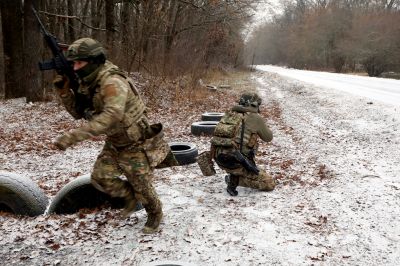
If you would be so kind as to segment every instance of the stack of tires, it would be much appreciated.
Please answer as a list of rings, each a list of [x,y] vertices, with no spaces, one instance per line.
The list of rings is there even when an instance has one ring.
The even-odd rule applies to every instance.
[[[209,136],[213,134],[216,126],[221,119],[224,114],[225,113],[213,112],[206,112],[202,114],[202,121],[192,123],[191,128],[191,133],[196,136],[207,135]]]

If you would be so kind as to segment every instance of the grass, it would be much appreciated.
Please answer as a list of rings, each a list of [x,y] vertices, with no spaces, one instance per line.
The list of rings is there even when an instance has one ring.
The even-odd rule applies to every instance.
[[[254,87],[254,81],[250,79],[251,71],[244,69],[242,70],[233,70],[229,72],[215,71],[209,71],[204,78],[204,83],[207,84],[213,85],[218,87],[222,85],[229,85],[231,90],[239,94],[245,91],[257,91]]]

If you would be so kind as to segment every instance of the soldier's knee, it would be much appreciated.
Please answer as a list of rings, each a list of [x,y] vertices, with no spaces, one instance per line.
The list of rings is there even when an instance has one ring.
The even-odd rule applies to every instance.
[[[276,181],[271,177],[267,180],[265,180],[262,190],[265,191],[271,191],[275,189],[276,185]]]
[[[128,179],[135,189],[137,188],[139,190],[146,189],[151,183],[152,177],[154,177],[150,174],[146,174],[144,175],[137,175],[132,178],[130,178]]]
[[[262,182],[262,184],[260,190],[265,191],[270,191],[274,190],[276,186],[276,182],[275,179],[264,171],[261,171],[260,175]]]
[[[275,182],[270,182],[266,184],[259,190],[266,191],[272,191],[274,190],[276,185]]]
[[[98,190],[102,192],[106,192],[106,185],[104,181],[97,175],[94,175],[92,172],[91,179],[91,184]]]
[[[91,175],[91,184],[97,189],[103,192],[108,193],[110,186],[116,181],[111,178],[105,175],[103,172],[94,170]]]
[[[148,204],[148,200],[142,195],[144,194],[138,193],[135,191],[135,198],[143,204]]]

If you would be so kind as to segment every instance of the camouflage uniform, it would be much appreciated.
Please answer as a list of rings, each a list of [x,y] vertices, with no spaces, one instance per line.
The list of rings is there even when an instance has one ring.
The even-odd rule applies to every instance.
[[[102,151],[95,162],[91,177],[92,183],[96,188],[114,197],[121,197],[126,199],[127,205],[125,210],[127,215],[136,207],[136,200],[140,201],[149,215],[145,227],[157,227],[162,217],[162,205],[151,183],[153,176],[153,167],[162,161],[170,151],[168,144],[162,145],[157,158],[150,160],[146,153],[146,140],[152,132],[145,114],[145,105],[131,82],[123,72],[107,60],[88,75],[80,79],[80,85],[78,92],[92,99],[93,106],[87,110],[84,115],[77,113],[75,106],[76,102],[73,93],[66,84],[58,91],[63,104],[71,115],[77,119],[84,117],[88,120],[86,125],[71,131],[58,138],[55,144],[63,149],[94,136],[105,134],[107,137]],[[127,181],[120,178],[121,175],[126,175]]]
[[[263,118],[258,113],[258,105],[262,102],[259,98],[259,103],[254,106],[247,104],[240,104],[233,107],[231,111],[242,114],[244,123],[244,130],[242,148],[242,154],[255,165],[254,159],[258,146],[258,138],[266,142],[270,142],[273,137],[272,133],[265,123]],[[216,158],[223,154],[229,154],[233,152],[233,149],[222,147],[212,147],[213,157],[218,166],[230,174],[226,180],[228,184],[228,190],[230,186],[235,191],[236,187],[239,186],[248,187],[265,191],[270,191],[274,189],[276,185],[274,179],[263,170],[260,170],[259,174],[256,174],[249,171],[247,169],[237,162],[233,162],[230,164],[223,163]],[[240,129],[234,138],[238,148],[240,145],[242,132]]]

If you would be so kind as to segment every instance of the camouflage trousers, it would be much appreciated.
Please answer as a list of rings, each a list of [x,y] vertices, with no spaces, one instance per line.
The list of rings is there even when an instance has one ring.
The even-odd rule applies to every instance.
[[[250,173],[245,168],[239,167],[241,168],[231,169],[222,168],[231,175],[231,181],[239,186],[252,188],[257,189],[264,191],[271,191],[275,188],[276,184],[274,179],[263,170],[260,170],[259,174]]]
[[[148,213],[160,213],[162,206],[160,201],[151,182],[153,177],[153,174],[146,155],[143,151],[126,149],[118,150],[108,142],[106,142],[94,165],[91,177],[91,181],[94,186],[101,191],[106,193],[113,197],[121,197],[127,199],[131,199],[135,198],[140,201]],[[127,180],[122,179],[121,175],[125,176]]]

